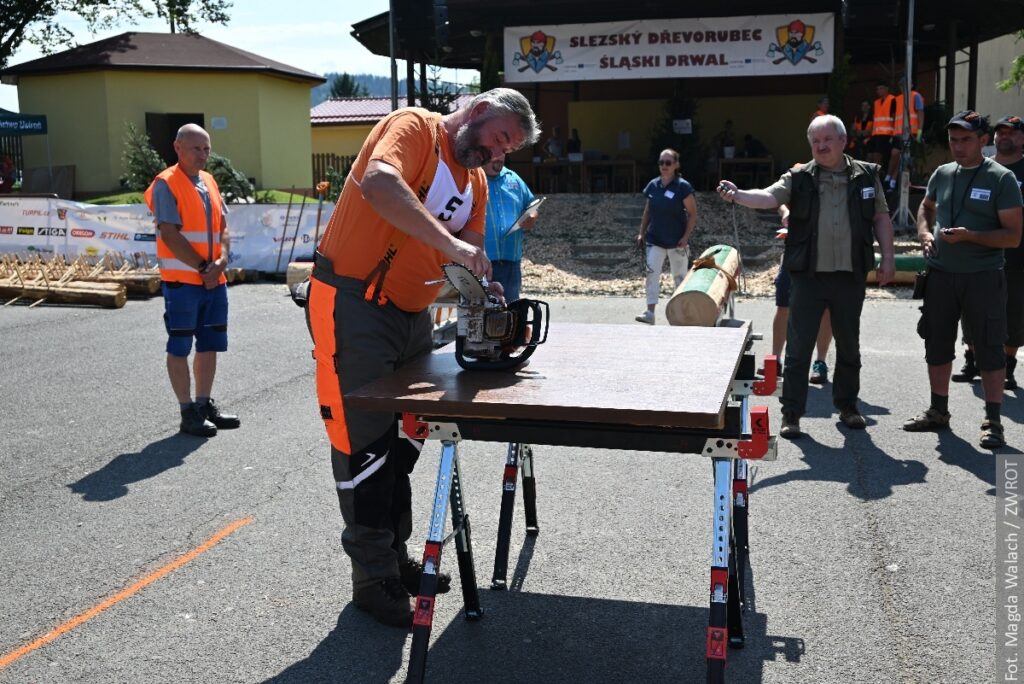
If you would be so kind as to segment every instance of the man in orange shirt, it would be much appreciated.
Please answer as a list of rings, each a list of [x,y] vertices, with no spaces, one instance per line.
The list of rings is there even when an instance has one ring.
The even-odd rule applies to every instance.
[[[441,286],[425,284],[442,278],[441,266],[449,261],[463,264],[479,277],[492,275],[483,245],[488,183],[481,167],[489,160],[535,143],[541,131],[527,99],[515,90],[500,88],[479,94],[457,112],[443,116],[416,107],[397,110],[379,122],[370,133],[354,163],[319,247],[310,284],[308,315],[313,338],[319,408],[331,443],[332,466],[344,524],[342,544],[352,563],[353,602],[384,624],[407,627],[412,623],[411,594],[417,594],[423,567],[409,557],[405,544],[411,534],[411,491],[409,479],[423,442],[398,436],[396,414],[351,409],[344,394],[392,371],[431,349],[431,321],[426,310]],[[438,592],[448,591],[451,577],[438,575]]]

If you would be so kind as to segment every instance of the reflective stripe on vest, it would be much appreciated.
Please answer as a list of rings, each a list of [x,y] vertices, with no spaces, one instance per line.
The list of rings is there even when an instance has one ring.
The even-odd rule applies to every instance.
[[[902,93],[896,97],[896,101],[894,128],[896,132],[901,134],[903,129],[904,107],[904,99]],[[920,128],[918,111],[912,106],[909,112],[911,136],[916,136]],[[911,101],[916,102],[919,92],[911,90]]]
[[[156,180],[163,179],[175,199],[182,222],[180,233],[189,243],[200,258],[209,261],[213,261],[221,257],[221,234],[223,225],[221,197],[216,182],[210,173],[200,170],[199,175],[207,189],[210,201],[211,226],[208,230],[206,209],[201,196],[189,177],[175,165],[160,173],[146,191],[145,200],[151,211],[155,212],[153,201],[153,188]],[[157,229],[157,255],[160,266],[161,280],[202,285],[203,280],[197,271],[177,258],[161,237]],[[221,273],[219,284],[226,284],[226,277]]]
[[[893,114],[893,109],[895,97],[890,94],[883,98],[879,98],[874,101],[873,122],[873,135],[882,136],[892,136],[896,134],[896,129]]]

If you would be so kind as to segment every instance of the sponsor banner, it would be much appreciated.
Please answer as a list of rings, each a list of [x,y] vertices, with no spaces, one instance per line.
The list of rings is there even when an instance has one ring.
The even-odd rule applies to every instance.
[[[46,198],[0,199],[0,252],[39,252],[63,254],[71,258],[81,255],[96,256],[111,251],[133,256],[146,255],[152,263],[156,257],[156,234],[153,216],[145,205],[122,205],[100,206]],[[229,205],[228,223],[231,237],[229,267],[284,273],[289,259],[312,259],[317,221],[317,204],[308,203],[303,209],[300,224],[299,206],[293,205],[289,214],[287,205]],[[334,207],[329,203],[324,206],[320,221],[321,236]]]
[[[834,64],[834,15],[829,12],[754,16],[667,19],[555,25],[534,25],[504,29],[504,62],[506,82],[525,82],[665,78],[798,75],[831,72]]]

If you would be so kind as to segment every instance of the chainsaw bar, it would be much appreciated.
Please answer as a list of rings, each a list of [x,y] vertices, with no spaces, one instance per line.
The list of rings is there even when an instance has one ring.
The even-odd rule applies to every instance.
[[[482,306],[487,303],[487,292],[480,280],[466,267],[457,263],[447,263],[442,266],[443,272],[450,283],[466,301],[469,305]]]

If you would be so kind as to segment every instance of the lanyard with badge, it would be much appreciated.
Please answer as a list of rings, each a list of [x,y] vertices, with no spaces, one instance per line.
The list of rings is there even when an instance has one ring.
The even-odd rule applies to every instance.
[[[984,159],[975,169],[967,183],[961,196],[960,209],[953,213],[956,206],[953,202],[953,198],[955,190],[956,179],[962,166],[958,165],[954,175],[954,180],[951,186],[950,195],[950,203],[952,218],[948,227],[956,227],[956,223],[965,206],[968,195],[972,184],[985,161]]]

